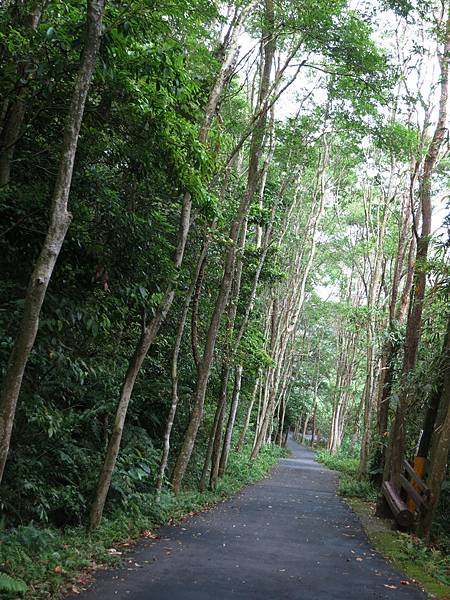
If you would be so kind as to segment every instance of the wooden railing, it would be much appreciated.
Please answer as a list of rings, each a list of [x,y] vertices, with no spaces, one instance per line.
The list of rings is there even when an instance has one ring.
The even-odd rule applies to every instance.
[[[400,476],[400,489],[397,489],[392,481],[384,481],[382,487],[382,492],[388,504],[397,523],[401,526],[407,528],[413,528],[417,516],[421,511],[426,510],[429,497],[429,489],[410,464],[405,459],[404,464],[404,471]],[[406,502],[407,498],[411,498],[415,506],[415,511],[410,510]]]

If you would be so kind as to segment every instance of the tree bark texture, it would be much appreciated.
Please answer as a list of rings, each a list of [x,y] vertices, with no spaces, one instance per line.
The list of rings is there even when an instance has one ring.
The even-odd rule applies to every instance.
[[[446,361],[443,367],[444,382],[440,402],[440,406],[435,428],[433,433],[429,471],[427,480],[427,484],[430,491],[430,499],[426,510],[423,514],[419,527],[419,534],[428,540],[430,536],[431,525],[439,502],[442,485],[446,476],[448,459],[450,450],[450,348],[447,343]]]
[[[248,406],[244,423],[235,449],[238,453],[240,451],[245,442],[246,435],[250,424],[251,417],[257,394],[258,394],[258,388],[260,384],[260,376],[258,376],[255,381],[255,382],[250,402]]]
[[[178,363],[182,339],[186,324],[190,304],[199,279],[200,279],[203,271],[210,240],[210,235],[208,235],[203,245],[197,264],[192,283],[185,299],[176,337],[172,356],[171,373],[171,405],[166,423],[164,438],[163,450],[156,487],[156,493],[158,498],[161,491],[168,462],[170,449],[170,438],[173,425],[179,400],[178,391]]]

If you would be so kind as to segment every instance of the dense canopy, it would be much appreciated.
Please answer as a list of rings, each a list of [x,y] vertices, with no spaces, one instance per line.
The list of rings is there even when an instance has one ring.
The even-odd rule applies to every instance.
[[[284,446],[289,432],[302,442],[326,447],[331,455],[359,456],[359,475],[353,484],[377,494],[386,481],[400,492],[406,458],[431,490],[428,504],[415,515],[419,535],[448,545],[450,417],[449,205],[448,76],[450,53],[449,1],[380,1],[376,2],[264,0],[215,1],[5,0],[0,10],[0,365],[2,377],[0,407],[0,502],[5,541],[29,523],[37,530],[86,526],[93,530],[120,515],[161,515],[185,490],[220,491],[274,448]],[[2,569],[14,576],[14,568],[2,557]]]

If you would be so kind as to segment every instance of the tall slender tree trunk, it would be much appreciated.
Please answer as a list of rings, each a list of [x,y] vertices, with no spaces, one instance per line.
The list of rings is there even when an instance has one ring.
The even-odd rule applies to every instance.
[[[426,265],[430,240],[432,211],[431,202],[431,192],[432,178],[439,151],[446,135],[447,106],[448,102],[448,75],[450,55],[450,14],[447,14],[445,39],[442,52],[439,56],[441,74],[438,118],[433,137],[425,158],[423,172],[419,190],[419,195],[422,217],[422,227],[420,236],[417,242],[416,258],[414,273],[414,290],[407,322],[407,326],[404,349],[404,356],[402,368],[403,390],[400,396],[391,434],[390,447],[390,478],[398,488],[404,457],[405,433],[405,416],[412,392],[410,378],[415,367],[422,326],[422,316],[426,282]],[[450,5],[447,10],[450,11]]]
[[[313,446],[315,441],[316,431],[316,421],[317,405],[317,401],[316,399],[313,405],[312,420],[312,432],[311,436],[310,445]]]
[[[0,397],[0,482],[2,478],[8,454],[16,407],[27,362],[34,344],[39,325],[40,313],[51,277],[71,220],[68,205],[72,176],[78,141],[86,100],[96,64],[96,59],[101,37],[104,0],[89,0],[87,10],[87,34],[72,98],[66,121],[62,147],[62,153],[51,204],[50,221],[44,243],[31,275],[25,299],[23,315],[6,370]]]
[[[259,163],[264,137],[267,118],[268,101],[267,94],[269,87],[275,47],[275,43],[272,33],[274,16],[272,0],[266,0],[267,37],[265,38],[263,66],[260,86],[258,108],[259,117],[256,122],[252,137],[246,191],[243,196],[236,216],[231,226],[229,235],[230,245],[225,254],[224,267],[221,284],[206,337],[203,355],[201,360],[192,414],[174,470],[172,480],[173,490],[177,493],[180,489],[192,452],[199,426],[201,422],[206,391],[217,337],[221,320],[228,298],[231,287],[236,255],[236,243],[259,181]]]
[[[27,85],[29,81],[26,66],[20,66],[20,74],[21,86],[17,93],[16,98],[8,103],[4,118],[1,124],[0,135],[0,186],[8,184],[10,180],[11,170],[16,144],[19,139],[26,112],[27,94]],[[30,8],[24,24],[31,32],[35,32],[40,22],[47,0],[39,0],[41,1],[29,2]]]
[[[95,498],[91,507],[90,518],[90,528],[94,529],[100,523],[120,447],[127,412],[136,379],[146,356],[156,337],[172,305],[175,294],[175,282],[171,281],[167,285],[165,292],[152,320],[145,327],[129,364],[121,390],[113,429],[108,446],[103,465]],[[199,140],[202,145],[206,143],[210,127],[231,66],[235,58],[239,32],[252,4],[241,10],[225,43],[223,59],[207,102],[199,135]],[[174,260],[174,266],[177,271],[181,268],[184,256],[190,225],[192,202],[191,194],[186,192],[183,199],[177,236],[177,245]],[[198,378],[203,381],[206,375],[203,371]]]
[[[441,403],[445,397],[444,388],[446,381],[450,376],[450,317],[449,317],[441,355],[438,366],[438,375],[436,383],[436,388],[432,393],[428,403],[421,437],[416,456],[414,459],[414,468],[420,477],[424,476],[428,455],[430,450]]]
[[[185,329],[188,313],[193,294],[203,270],[211,236],[208,235],[203,245],[197,264],[192,283],[185,299],[172,355],[171,374],[171,385],[172,399],[164,435],[163,452],[160,465],[156,487],[157,498],[159,498],[169,457],[170,447],[170,438],[179,399],[178,392],[178,362],[183,334]]]
[[[442,486],[446,475],[450,449],[450,352],[449,339],[447,336],[447,346],[442,366],[443,374],[443,385],[439,405],[439,412],[436,421],[433,433],[431,447],[431,454],[427,484],[430,491],[430,499],[426,510],[423,514],[419,526],[419,534],[423,537],[428,540],[430,536],[431,525],[439,502]]]
[[[224,440],[222,452],[220,460],[218,475],[222,478],[225,472],[228,460],[234,425],[240,397],[241,384],[243,371],[243,368],[240,364],[235,371],[235,376],[232,400],[230,408],[229,417],[227,423]]]
[[[365,206],[367,239],[369,243],[371,236],[375,237],[375,249],[368,290],[367,301],[368,315],[366,333],[366,380],[363,395],[363,431],[360,456],[359,475],[363,477],[367,476],[369,468],[369,461],[372,427],[372,415],[373,409],[376,404],[375,392],[376,386],[376,351],[374,347],[377,339],[376,330],[376,317],[375,310],[378,305],[379,294],[382,281],[382,269],[383,251],[388,213],[388,204],[390,200],[391,192],[389,183],[388,190],[384,195],[384,201],[381,207],[377,206],[375,224],[371,214],[371,196],[369,192]]]
[[[311,438],[310,445],[313,446],[315,440],[316,420],[317,409],[318,399],[318,394],[320,383],[320,370],[321,350],[319,346],[316,358],[315,372],[314,383],[314,392],[313,390],[314,398],[312,410],[312,433]]]
[[[208,444],[203,467],[201,476],[199,484],[199,489],[201,492],[205,491],[207,487],[209,470],[212,459],[214,448],[214,444],[216,440],[216,435],[217,429],[223,413],[222,408],[222,404],[218,401],[216,408],[215,414],[208,441]],[[221,393],[222,396],[222,390]]]
[[[219,474],[219,467],[222,448],[222,441],[223,429],[225,418],[226,405],[228,393],[228,384],[230,373],[230,367],[226,358],[222,370],[222,375],[221,394],[218,403],[217,409],[218,413],[217,424],[214,431],[214,438],[212,446],[211,463],[211,469],[209,483],[210,490],[215,490]]]
[[[398,349],[392,339],[397,325],[404,321],[411,291],[412,283],[413,260],[415,247],[415,240],[412,236],[411,223],[412,213],[410,196],[409,192],[404,198],[402,206],[401,221],[399,227],[399,237],[395,262],[393,279],[390,292],[389,315],[389,335],[383,346],[380,363],[377,386],[378,397],[377,402],[377,433],[381,440],[385,439],[388,433],[390,399],[394,377],[394,358]],[[405,258],[407,258],[407,268],[406,279],[401,293],[400,304],[398,300],[400,282]],[[387,444],[382,442],[379,457],[379,465],[382,470],[386,462],[386,454]],[[411,170],[413,176],[409,187],[413,186],[416,169],[415,164]]]
[[[338,451],[341,445],[343,435],[346,411],[349,398],[348,388],[351,383],[355,366],[355,360],[357,336],[354,332],[348,338],[343,340],[338,369],[336,377],[336,400],[332,420],[332,424],[328,448],[333,455]]]
[[[317,241],[316,236],[320,220],[323,214],[325,189],[325,172],[329,156],[328,142],[325,138],[319,160],[315,191],[311,211],[308,220],[307,230],[309,243],[306,248],[300,247],[297,253],[294,264],[291,288],[283,304],[282,317],[284,324],[281,328],[277,325],[277,330],[271,352],[276,364],[276,368],[271,368],[269,372],[271,379],[271,383],[268,389],[268,400],[265,404],[261,421],[262,425],[256,433],[251,458],[255,460],[265,440],[271,439],[271,435],[275,407],[281,380],[280,376],[283,372],[283,365],[289,345],[295,337],[305,298],[306,285],[314,260]],[[276,328],[272,326],[272,332]]]
[[[258,394],[258,388],[260,384],[260,376],[258,376],[255,381],[255,382],[250,402],[249,404],[244,422],[244,425],[240,434],[239,439],[236,445],[236,452],[240,451],[245,442],[246,435],[250,424],[251,417],[257,394]]]
[[[299,434],[302,427],[303,416],[304,415],[300,414],[296,422],[294,429],[293,436],[295,441],[298,441],[299,439]]]
[[[305,419],[303,426],[302,439],[302,443],[305,444],[306,444],[306,439],[307,431],[311,415],[308,414]]]

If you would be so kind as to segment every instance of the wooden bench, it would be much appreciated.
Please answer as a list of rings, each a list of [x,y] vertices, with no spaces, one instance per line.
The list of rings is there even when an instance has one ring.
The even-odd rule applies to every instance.
[[[405,459],[404,464],[404,471],[400,476],[400,489],[398,492],[392,481],[385,481],[382,485],[382,492],[386,500],[397,523],[401,526],[407,528],[412,528],[415,523],[417,513],[426,509],[429,497],[429,490],[423,481],[417,474],[409,463]],[[414,512],[410,509],[400,494],[403,489],[407,497],[411,498],[415,506]]]

